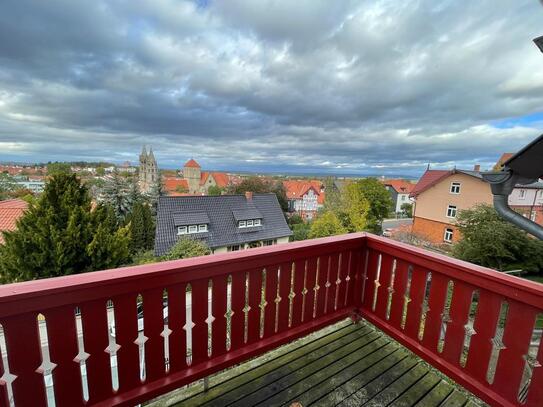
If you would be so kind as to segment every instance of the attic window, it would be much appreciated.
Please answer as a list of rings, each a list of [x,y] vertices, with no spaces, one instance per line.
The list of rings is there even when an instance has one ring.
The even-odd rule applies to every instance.
[[[179,226],[178,226],[177,230],[177,234],[179,235],[190,234],[206,232],[208,231],[208,225],[206,224],[201,224],[197,225]]]
[[[240,220],[238,223],[238,227],[240,228],[244,228],[257,226],[261,226],[262,222],[261,223],[261,219],[249,219],[247,220]]]

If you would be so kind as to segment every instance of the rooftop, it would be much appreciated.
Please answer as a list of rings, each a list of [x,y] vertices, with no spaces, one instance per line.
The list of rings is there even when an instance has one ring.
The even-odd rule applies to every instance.
[[[15,230],[16,226],[16,222],[19,218],[23,216],[24,212],[28,207],[28,203],[26,201],[19,199],[12,199],[8,200],[0,201],[0,244],[4,243],[4,240],[2,232]]]

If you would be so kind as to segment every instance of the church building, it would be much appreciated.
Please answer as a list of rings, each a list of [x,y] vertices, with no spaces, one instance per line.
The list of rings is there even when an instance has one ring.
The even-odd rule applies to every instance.
[[[140,191],[143,193],[148,193],[152,188],[154,184],[158,182],[158,166],[151,147],[148,154],[144,145],[142,151],[139,158],[139,181]]]

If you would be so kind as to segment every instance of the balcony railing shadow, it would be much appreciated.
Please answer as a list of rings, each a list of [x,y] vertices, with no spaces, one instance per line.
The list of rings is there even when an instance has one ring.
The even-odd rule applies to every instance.
[[[538,406],[543,403],[543,347],[541,343],[541,324],[543,320],[543,286],[376,236],[360,233],[218,255],[0,286],[1,359],[0,368],[0,405],[41,406],[54,399],[56,406],[103,405],[132,405],[148,400],[294,340],[350,316],[354,319],[364,318],[483,400],[493,405],[519,405]]]

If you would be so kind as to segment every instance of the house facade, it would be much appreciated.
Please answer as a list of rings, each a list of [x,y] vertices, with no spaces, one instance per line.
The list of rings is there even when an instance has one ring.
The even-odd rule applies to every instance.
[[[487,204],[492,205],[493,200],[490,185],[483,180],[479,170],[470,171],[453,169],[455,170],[427,170],[411,192],[411,196],[415,201],[413,213],[413,221],[412,232],[421,236],[433,243],[452,243],[458,241],[460,237],[456,225],[456,218],[459,211],[472,208],[478,204]]]
[[[543,182],[539,181],[531,184],[523,185],[517,185],[509,196],[508,202],[512,209],[520,213],[524,216],[541,225],[543,225]]]
[[[249,192],[243,195],[199,196],[172,196],[160,197],[158,202],[155,247],[155,254],[159,256],[168,252],[180,238],[190,238],[204,241],[214,253],[242,250],[255,247],[266,246],[283,243],[287,243],[292,232],[289,228],[275,194],[253,194]]]
[[[300,215],[303,219],[310,220],[316,216],[318,210],[323,206],[325,198],[325,193],[323,183],[317,180],[308,181],[300,180],[293,180],[291,181],[283,181],[289,205],[289,212],[296,213]]]
[[[391,196],[394,206],[394,211],[397,215],[402,212],[401,206],[405,203],[412,203],[410,196],[409,196],[415,186],[416,185],[406,180],[396,179],[398,180],[387,180],[383,182],[384,186],[389,192]]]

